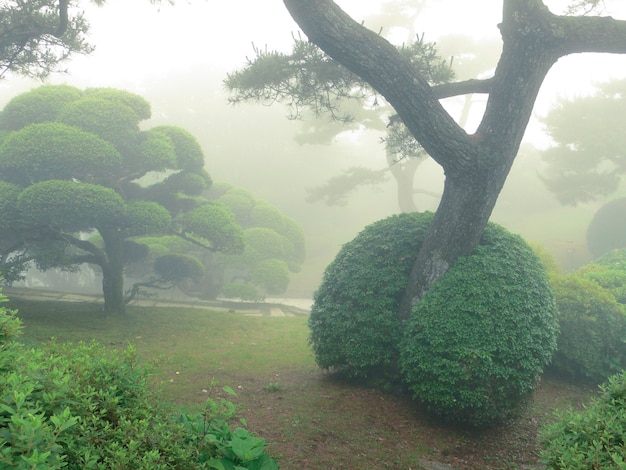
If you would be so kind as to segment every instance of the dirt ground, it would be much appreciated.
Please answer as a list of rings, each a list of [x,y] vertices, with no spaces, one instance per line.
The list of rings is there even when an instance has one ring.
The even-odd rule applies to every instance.
[[[544,378],[533,399],[521,417],[510,423],[488,431],[480,432],[450,426],[433,419],[406,397],[346,383],[324,372],[315,369],[306,371],[290,371],[265,379],[241,377],[238,402],[241,417],[245,418],[250,429],[269,442],[271,455],[278,457],[282,470],[378,469],[475,470],[506,469],[539,469],[538,431],[542,425],[553,418],[553,409],[557,406],[578,407],[596,393],[596,388],[575,386],[551,377]]]

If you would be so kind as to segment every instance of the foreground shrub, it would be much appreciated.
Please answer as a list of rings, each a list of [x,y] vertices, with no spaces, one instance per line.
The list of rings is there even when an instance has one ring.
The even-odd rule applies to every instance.
[[[558,469],[579,470],[596,469],[609,470],[626,468],[626,455],[624,451],[626,440],[626,371],[609,379],[607,384],[601,387],[602,395],[583,411],[579,412],[573,410],[557,412],[557,421],[543,429],[541,435],[541,444],[542,448],[541,459],[548,469]]]
[[[335,259],[326,269],[322,282],[314,297],[314,302],[309,319],[311,332],[310,339],[317,363],[321,368],[339,370],[353,376],[366,377],[395,374],[401,330],[398,314],[399,303],[407,283],[412,264],[432,218],[432,214],[401,214],[370,224],[352,241],[344,245]]]
[[[147,371],[137,361],[134,350],[130,348],[122,355],[110,352],[97,344],[83,344],[73,347],[54,344],[47,350],[29,350],[14,342],[20,323],[13,313],[0,308],[0,363],[2,370],[0,377],[0,468],[33,469],[57,469],[61,468],[86,469],[220,469],[249,468],[278,469],[276,462],[266,454],[264,440],[253,436],[243,428],[232,430],[227,422],[234,416],[234,405],[228,401],[207,400],[203,411],[193,414],[177,411],[158,401],[147,387]]]
[[[549,362],[556,345],[557,330],[554,298],[541,264],[527,244],[520,238],[491,223],[487,228],[480,243],[471,255],[460,258],[438,282],[431,287],[415,307],[406,327],[401,350],[401,361],[403,376],[414,396],[432,410],[450,420],[480,427],[496,424],[514,415],[522,403],[533,392],[544,366]]]
[[[604,381],[610,376],[626,368],[626,318],[622,305],[617,302],[612,294],[593,281],[579,275],[556,277],[552,282],[557,302],[559,323],[561,331],[557,341],[558,345],[551,368],[558,373],[573,379],[596,383]]]

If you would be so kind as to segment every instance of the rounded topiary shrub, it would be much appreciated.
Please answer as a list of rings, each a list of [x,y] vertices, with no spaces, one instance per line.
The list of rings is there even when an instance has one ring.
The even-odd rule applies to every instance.
[[[600,208],[594,216],[587,230],[587,245],[589,250],[595,257],[599,257],[610,250],[622,248],[626,248],[626,198],[620,198],[609,202]]]
[[[557,301],[559,325],[561,331],[558,340],[558,347],[551,369],[572,379],[598,383],[606,380],[609,376],[626,368],[626,317],[622,305],[618,303],[610,292],[591,280],[579,275],[571,275],[553,280],[553,286]]]
[[[537,257],[522,239],[493,224],[488,224],[480,243],[469,256],[459,258],[443,277],[430,288],[414,309],[404,331],[400,359],[402,375],[414,397],[435,413],[453,421],[480,427],[494,425],[514,415],[536,386],[543,368],[550,360],[556,345],[557,323],[554,297],[543,268]]]
[[[412,213],[393,216],[369,225],[352,241],[344,245],[335,259],[326,269],[322,282],[314,297],[314,303],[309,320],[311,332],[310,339],[317,363],[323,368],[343,371],[349,375],[363,377],[395,373],[401,329],[398,313],[399,302],[405,289],[413,262],[433,215]]]

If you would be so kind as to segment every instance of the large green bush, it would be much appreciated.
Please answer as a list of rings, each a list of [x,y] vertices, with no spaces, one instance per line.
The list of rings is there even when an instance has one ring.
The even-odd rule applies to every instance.
[[[309,320],[311,332],[310,339],[318,365],[326,369],[340,370],[352,376],[367,377],[373,375],[396,375],[397,361],[401,330],[398,314],[399,303],[407,283],[412,264],[432,218],[432,214],[401,214],[373,223],[365,229],[352,241],[344,245],[335,259],[326,269],[322,282],[314,296],[314,303]]]
[[[552,282],[557,301],[559,325],[561,331],[558,340],[558,346],[551,368],[556,371],[573,379],[599,383],[626,367],[626,318],[623,305],[619,304],[609,290],[604,289],[597,282],[577,274],[567,276],[557,277]]]
[[[0,468],[55,470],[60,468],[81,469],[135,469],[139,470],[172,469],[221,469],[248,468],[274,470],[279,466],[265,452],[265,441],[242,428],[232,429],[227,421],[235,415],[234,405],[228,401],[207,400],[204,410],[197,413],[182,413],[157,400],[147,387],[147,370],[139,364],[131,347],[122,355],[109,352],[98,344],[67,346],[53,344],[45,350],[26,349],[14,340],[22,324],[13,313],[0,308]]]
[[[397,376],[399,372],[415,397],[439,415],[478,426],[492,424],[510,416],[535,387],[541,372],[555,348],[557,331],[554,298],[542,266],[532,251],[521,239],[492,224],[488,226],[480,244],[471,255],[460,259],[426,294],[405,324],[399,320],[398,308],[413,263],[431,219],[431,214],[402,214],[374,223],[343,247],[338,256],[327,269],[322,284],[316,293],[310,319],[311,341],[317,362],[322,368],[339,370],[361,377]]]
[[[519,237],[511,234],[501,227],[491,224],[486,229],[481,241],[471,255],[458,259],[445,276],[430,288],[414,309],[406,327],[401,348],[401,361],[403,376],[415,398],[437,413],[451,420],[478,426],[492,425],[512,416],[534,389],[545,366],[550,360],[556,345],[557,324],[554,297],[541,264],[528,245]]]
[[[602,388],[602,395],[582,412],[571,410],[557,412],[558,420],[541,431],[541,442],[542,448],[541,459],[548,469],[589,470],[587,469],[616,470],[626,468],[626,372],[622,372],[609,380]]]

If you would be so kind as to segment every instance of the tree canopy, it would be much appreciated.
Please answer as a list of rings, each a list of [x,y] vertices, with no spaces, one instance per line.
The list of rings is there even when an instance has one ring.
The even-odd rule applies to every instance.
[[[43,269],[58,267],[66,269],[85,263],[98,267],[102,274],[106,312],[116,312],[124,310],[124,268],[129,262],[148,255],[145,251],[131,249],[133,237],[175,235],[194,245],[208,250],[235,253],[244,250],[243,232],[226,206],[213,203],[199,195],[211,185],[211,179],[203,168],[204,160],[203,152],[194,137],[183,129],[171,126],[162,126],[145,130],[140,129],[140,122],[150,117],[150,104],[140,96],[120,90],[108,89],[81,90],[66,86],[44,86],[18,96],[8,103],[1,116],[6,135],[0,147],[0,176],[3,190],[0,198],[2,271],[8,281],[18,278],[31,261]],[[155,263],[157,286],[181,280],[181,271],[191,276],[203,276],[203,272],[197,265],[184,259],[174,261],[168,258]],[[166,274],[165,265],[178,275]]]
[[[329,142],[338,134],[350,129],[366,128],[383,132],[387,155],[387,171],[374,171],[358,167],[352,168],[333,178],[324,185],[309,189],[308,201],[312,202],[323,200],[330,205],[344,205],[348,196],[357,186],[378,184],[385,180],[388,170],[398,183],[398,200],[401,210],[408,212],[416,210],[413,201],[413,178],[419,165],[427,156],[421,147],[410,134],[381,95],[359,77],[332,59],[314,44],[300,38],[295,38],[291,53],[287,54],[255,48],[255,58],[251,60],[242,69],[229,74],[225,83],[231,94],[229,101],[233,104],[244,102],[254,102],[269,104],[276,102],[287,104],[290,119],[309,118],[307,129],[297,137],[300,142]],[[440,57],[434,44],[420,38],[411,40],[398,48],[401,54],[426,75],[431,83],[440,84],[451,80],[454,75],[449,62]],[[329,120],[315,119],[325,116]]]
[[[76,54],[89,54],[95,49],[87,40],[90,25],[82,10],[78,0],[4,0],[0,8],[0,80],[10,72],[20,75],[45,79],[50,73],[60,71],[61,65]],[[105,4],[107,0],[90,0],[94,4],[100,6]],[[153,4],[161,4],[164,0],[149,0]],[[165,0],[170,4],[175,0]]]
[[[226,297],[248,300],[261,300],[267,295],[282,294],[288,287],[290,274],[299,271],[305,257],[305,239],[303,230],[294,220],[280,212],[276,207],[266,202],[258,200],[248,191],[223,183],[214,185],[206,196],[215,202],[214,206],[226,210],[242,230],[244,246],[243,250],[235,251],[223,250],[219,253],[194,253],[204,261],[207,268],[205,276],[198,279],[187,279],[180,287],[184,292],[199,298],[214,298],[220,293]],[[183,250],[189,251],[188,247],[182,247]]]
[[[593,94],[572,99],[561,98],[556,107],[549,112],[543,120],[547,130],[555,144],[542,154],[546,165],[541,178],[561,203],[573,205],[605,198],[616,191],[626,170],[626,138],[622,130],[621,120],[626,104],[626,80],[622,79],[596,85],[597,89]]]
[[[0,77],[4,77],[7,72],[11,71],[18,74],[43,78],[57,70],[60,64],[76,53],[90,53],[94,48],[85,40],[88,29],[88,23],[81,12],[76,9],[76,2],[69,0],[32,0],[27,2],[14,0],[4,2],[0,11]]]

